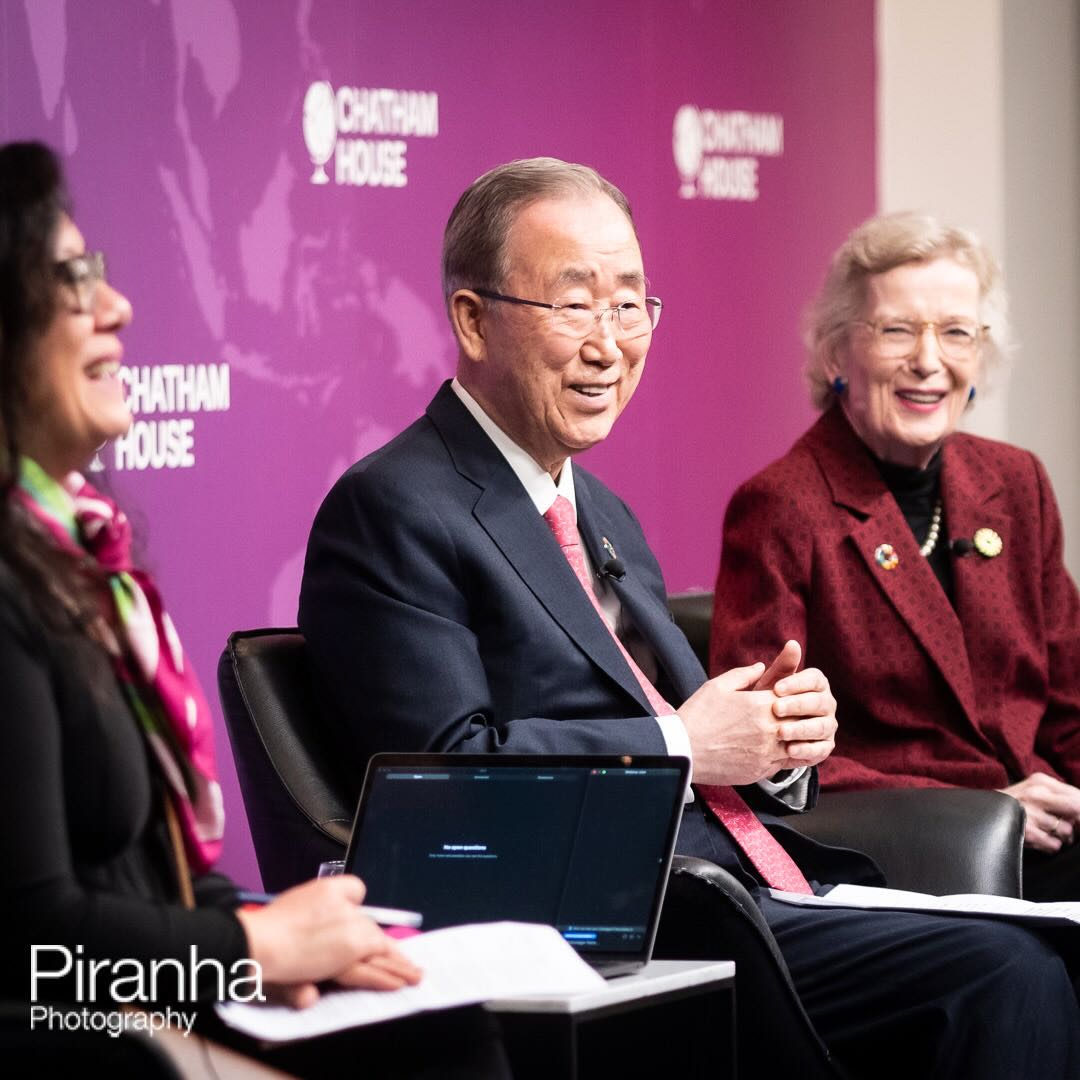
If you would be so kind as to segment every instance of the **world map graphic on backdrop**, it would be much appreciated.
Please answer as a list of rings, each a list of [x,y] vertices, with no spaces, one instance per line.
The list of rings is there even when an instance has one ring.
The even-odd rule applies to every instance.
[[[257,173],[245,168],[243,214],[234,202],[220,213],[218,187],[235,179],[213,168],[214,145],[188,107],[184,88],[194,81],[205,87],[212,116],[220,121],[240,83],[244,43],[238,13],[231,0],[194,0],[171,4],[157,29],[170,36],[175,65],[157,137],[171,144],[154,171],[186,269],[193,306],[218,358],[214,364],[157,364],[124,372],[136,417],[152,410],[154,420],[137,420],[134,431],[105,454],[108,467],[133,468],[191,466],[196,461],[195,394],[167,393],[172,367],[191,382],[207,368],[224,391],[211,394],[210,409],[228,409],[229,389],[247,399],[275,392],[297,408],[316,415],[331,411],[335,401],[349,404],[322,433],[335,441],[335,453],[325,458],[321,482],[327,489],[348,464],[381,445],[395,432],[368,410],[364,371],[377,367],[379,384],[388,378],[420,391],[418,410],[430,389],[451,367],[443,315],[389,268],[363,250],[348,221],[327,220],[318,230],[303,226],[290,208],[297,187],[306,178],[296,169],[294,147],[285,147]],[[62,149],[69,155],[79,147],[79,110],[64,82],[68,40],[65,5],[24,1],[44,114],[50,119],[62,112]],[[279,626],[293,623],[304,552],[302,547],[282,554],[282,563],[271,571],[264,620]],[[362,324],[364,365],[343,368],[319,343],[332,326]],[[311,3],[298,2],[291,14],[296,31],[295,93],[304,67],[326,68],[307,26]],[[273,348],[261,348],[242,331],[251,317],[274,321]],[[166,455],[167,424],[186,425],[185,460],[175,462]],[[150,376],[162,376],[156,381],[166,389],[154,396],[149,389]]]
[[[674,590],[709,583],[715,570],[723,506],[737,482],[788,447],[811,415],[799,381],[798,317],[839,237],[873,209],[873,0],[834,0],[828,6],[688,0],[571,0],[528,6],[478,0],[464,7],[431,0],[375,5],[325,0],[0,0],[0,139],[42,138],[63,153],[87,245],[107,251],[110,277],[132,300],[136,318],[124,334],[124,378],[136,421],[131,433],[99,453],[104,479],[142,528],[146,553],[211,698],[214,665],[230,630],[293,623],[308,527],[324,493],[346,467],[411,423],[455,366],[455,352],[442,307],[438,271],[441,230],[457,196],[480,172],[515,157],[549,154],[594,165],[630,195],[651,283],[666,305],[641,387],[614,435],[584,461],[635,506]],[[258,880],[224,731],[218,733],[229,822],[223,867],[249,883]],[[583,21],[604,34],[555,32]]]

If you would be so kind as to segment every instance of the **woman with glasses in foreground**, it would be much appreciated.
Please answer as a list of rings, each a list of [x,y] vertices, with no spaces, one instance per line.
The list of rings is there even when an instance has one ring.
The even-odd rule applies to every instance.
[[[102,443],[127,431],[132,421],[119,377],[122,331],[133,317],[129,301],[106,281],[102,254],[89,252],[72,219],[59,162],[41,143],[13,143],[0,148],[0,739],[6,771],[0,794],[0,919],[4,926],[0,995],[12,1004],[53,1003],[118,1017],[125,1000],[155,1012],[209,1004],[226,986],[250,1001],[257,962],[263,988],[300,1007],[316,1001],[323,983],[390,991],[418,982],[420,973],[358,908],[365,886],[351,874],[307,882],[262,907],[242,908],[234,885],[210,871],[221,845],[223,821],[207,704],[152,580],[131,561],[131,528],[123,513],[81,475]],[[403,1076],[438,1068],[439,1075],[503,1075],[504,1059],[488,1018],[477,1008],[405,1019],[266,1053],[269,1062],[307,1076],[341,1073],[342,1062],[366,1076]],[[43,1022],[39,1061],[49,1061],[49,1028]],[[86,1018],[82,1030],[107,1030]]]
[[[836,790],[913,786],[953,786],[1003,790],[1026,808],[1024,891],[1028,899],[1080,899],[1080,726],[1080,596],[1063,563],[1062,523],[1045,468],[1031,452],[956,431],[986,373],[1008,345],[1002,278],[992,257],[972,234],[908,212],[871,219],[855,230],[834,257],[821,292],[809,312],[807,375],[814,403],[824,414],[785,456],[739,488],[727,511],[712,630],[712,670],[750,662],[789,638],[806,641],[806,663],[826,672],[838,702],[836,750],[819,768],[823,787]]]

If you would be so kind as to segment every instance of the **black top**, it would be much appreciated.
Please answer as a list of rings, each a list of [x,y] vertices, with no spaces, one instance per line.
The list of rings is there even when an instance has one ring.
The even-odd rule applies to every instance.
[[[4,941],[0,965],[0,996],[28,1001],[31,945],[63,945],[82,958],[180,959],[189,970],[190,946],[196,946],[199,959],[215,958],[228,967],[246,956],[246,938],[231,908],[235,888],[225,879],[211,874],[195,883],[198,908],[189,912],[180,906],[157,776],[141,734],[103,655],[83,638],[49,632],[19,595],[19,587],[9,570],[0,561],[0,726],[4,780],[0,787],[0,919]],[[39,997],[75,1000],[71,982],[39,979]],[[62,953],[41,953],[40,970],[61,967]],[[163,978],[158,1000],[174,999],[177,988]],[[93,693],[88,673],[96,664],[104,688]],[[98,982],[99,997],[111,978]],[[204,982],[201,993],[214,990]]]
[[[940,477],[943,459],[940,449],[924,469],[893,464],[874,457],[883,479],[893,496],[920,546],[925,542],[928,536],[934,505],[940,493]],[[952,569],[946,536],[945,518],[943,513],[938,541],[933,552],[926,558],[951,603],[953,594]]]

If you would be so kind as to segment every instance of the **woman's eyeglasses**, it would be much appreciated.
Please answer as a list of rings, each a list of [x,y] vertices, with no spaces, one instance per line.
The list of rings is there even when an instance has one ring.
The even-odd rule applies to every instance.
[[[86,314],[91,313],[94,309],[98,284],[106,280],[106,262],[104,253],[99,251],[83,253],[55,263],[53,268],[61,282],[70,288],[75,299],[77,312]]]
[[[989,327],[961,320],[952,320],[944,322],[895,320],[889,320],[880,322],[856,321],[853,325],[868,327],[873,336],[874,346],[880,356],[891,359],[904,360],[911,358],[918,351],[923,335],[927,329],[932,329],[941,353],[951,359],[960,361],[970,359],[975,353]]]

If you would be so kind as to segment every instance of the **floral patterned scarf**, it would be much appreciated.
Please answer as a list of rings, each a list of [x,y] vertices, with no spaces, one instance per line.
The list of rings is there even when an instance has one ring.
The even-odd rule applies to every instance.
[[[112,500],[95,490],[80,474],[72,471],[61,485],[32,460],[23,457],[15,497],[61,549],[82,560],[89,554],[106,574],[115,616],[101,619],[96,629],[111,659],[118,680],[163,773],[178,816],[188,861],[198,874],[208,870],[221,852],[224,824],[223,802],[214,759],[211,712],[194,672],[189,665],[174,626],[150,577],[131,564],[131,529],[129,521]],[[123,640],[118,642],[112,628],[118,628]]]

